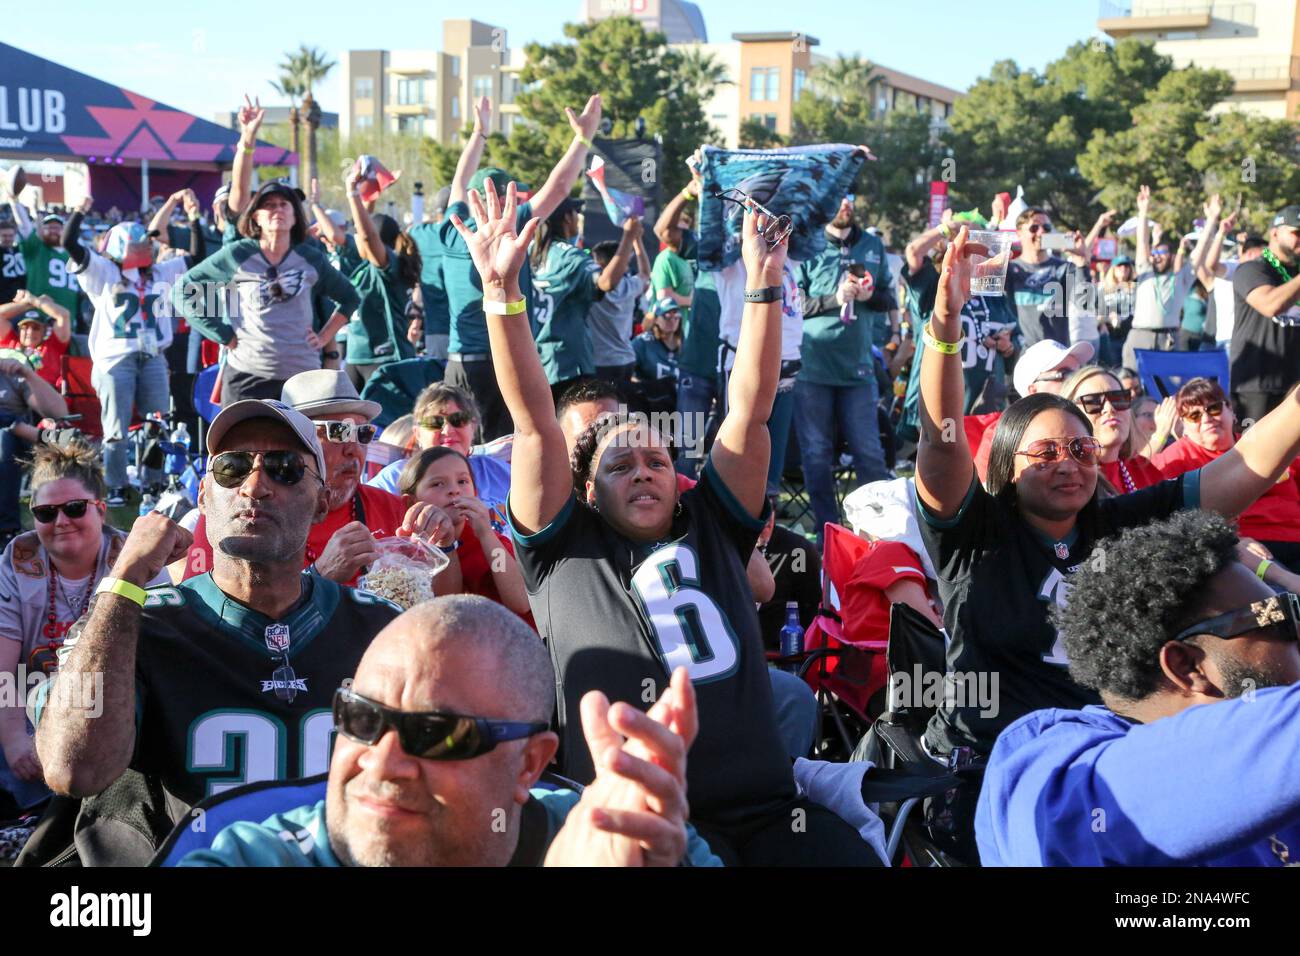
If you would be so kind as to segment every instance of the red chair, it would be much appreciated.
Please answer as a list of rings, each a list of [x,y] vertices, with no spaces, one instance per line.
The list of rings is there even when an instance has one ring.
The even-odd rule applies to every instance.
[[[90,358],[63,354],[61,362],[62,388],[61,392],[68,406],[68,414],[82,416],[76,423],[77,430],[90,439],[102,439],[101,407],[100,402],[91,382],[92,362]]]

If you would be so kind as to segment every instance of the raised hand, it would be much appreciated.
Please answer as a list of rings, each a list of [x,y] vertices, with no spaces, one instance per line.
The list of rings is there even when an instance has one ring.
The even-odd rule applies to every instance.
[[[185,213],[191,219],[197,219],[201,214],[201,209],[198,198],[192,189],[186,188],[182,194],[182,202]]]
[[[1109,227],[1118,214],[1118,211],[1112,209],[1103,213],[1098,217],[1096,227],[1099,232]]]
[[[477,231],[470,231],[455,213],[451,217],[451,222],[466,243],[485,290],[490,286],[500,289],[508,285],[517,285],[519,272],[526,257],[528,248],[538,224],[538,219],[532,218],[518,234],[515,225],[517,200],[515,182],[509,182],[502,205],[493,180],[489,179],[484,183],[484,198],[480,199],[477,191],[470,190],[468,197],[471,215],[478,224]]]
[[[88,215],[92,212],[94,204],[93,196],[88,194],[84,199],[78,208],[83,215]]]
[[[565,108],[566,117],[571,127],[579,138],[590,141],[600,126],[602,111],[600,94],[592,94],[580,115],[576,115],[570,107]]]
[[[491,103],[488,97],[484,96],[475,104],[474,111],[474,132],[486,136],[486,132],[489,127],[491,114]]]
[[[1151,196],[1150,188],[1146,185],[1140,185],[1136,200],[1136,205],[1139,216],[1143,218],[1148,218]]]
[[[245,94],[245,105],[239,108],[238,121],[242,140],[249,145],[254,141],[265,117],[265,111],[260,105],[260,97],[255,100],[250,100]]]
[[[1222,212],[1222,200],[1220,194],[1215,193],[1203,205],[1203,211],[1208,222],[1209,221],[1218,219]]]
[[[769,244],[762,234],[762,230],[768,225],[768,217],[747,207],[744,216],[742,254],[750,284],[759,283],[764,287],[783,285],[783,270],[788,248],[788,239],[774,245]]]
[[[1008,201],[1002,192],[994,196],[991,206],[993,222],[1000,224],[1006,219],[1009,207]]]
[[[970,285],[973,269],[969,258],[971,254],[987,255],[988,251],[983,245],[969,242],[969,228],[963,225],[945,253],[942,266],[940,283],[937,291],[934,313],[943,321],[957,316],[970,298]]]
[[[145,587],[164,567],[185,556],[193,540],[192,534],[160,512],[155,511],[140,517],[135,521],[109,576],[125,580],[139,587]]]

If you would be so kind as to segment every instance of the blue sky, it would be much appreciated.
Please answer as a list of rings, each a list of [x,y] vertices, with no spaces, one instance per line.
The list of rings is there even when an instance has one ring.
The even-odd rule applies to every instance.
[[[468,4],[443,0],[385,0],[374,4],[321,0],[314,3],[235,0],[116,0],[108,8],[99,0],[60,0],[57,16],[13,16],[5,18],[4,41],[208,119],[216,111],[236,108],[244,92],[259,93],[264,103],[278,101],[268,84],[284,51],[304,42],[324,48],[337,60],[346,49],[441,47],[442,19],[466,17]],[[802,3],[743,0],[699,0],[711,41],[721,41],[738,31],[798,30],[820,39],[819,53],[858,53],[881,64],[961,90],[986,73],[994,61],[1010,57],[1025,67],[1041,68],[1074,41],[1096,35],[1097,0],[1003,0],[996,4],[975,4],[965,0],[857,0],[806,0]],[[510,46],[561,39],[563,22],[579,17],[579,0],[481,0],[469,7],[476,19],[506,28]],[[326,110],[336,109],[343,85],[338,67],[318,94]]]

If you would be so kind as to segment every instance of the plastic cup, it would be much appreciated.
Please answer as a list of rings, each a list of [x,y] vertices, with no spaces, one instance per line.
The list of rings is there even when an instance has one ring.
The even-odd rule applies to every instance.
[[[969,232],[968,242],[981,245],[989,250],[989,255],[972,254],[968,257],[972,267],[970,290],[972,295],[1000,295],[1005,293],[1005,280],[1015,234],[1008,231],[993,231],[979,230]]]

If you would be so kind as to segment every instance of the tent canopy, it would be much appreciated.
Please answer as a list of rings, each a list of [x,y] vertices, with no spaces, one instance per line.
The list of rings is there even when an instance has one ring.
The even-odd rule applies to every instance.
[[[95,160],[137,164],[141,159],[172,166],[183,164],[212,164],[219,167],[232,166],[238,141],[237,132],[0,42],[0,156],[27,155],[66,161]],[[256,165],[295,165],[298,157],[291,151],[259,140],[253,159]]]

